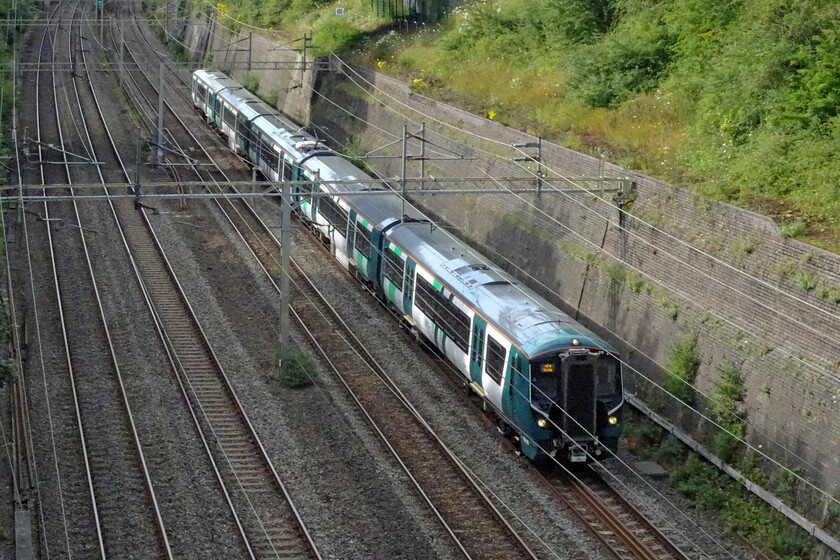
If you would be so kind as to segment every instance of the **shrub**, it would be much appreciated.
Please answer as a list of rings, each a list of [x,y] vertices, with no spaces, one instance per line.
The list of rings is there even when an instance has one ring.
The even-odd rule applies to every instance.
[[[668,376],[664,383],[664,388],[683,402],[691,406],[693,402],[694,391],[693,386],[700,364],[696,351],[697,337],[693,334],[687,334],[679,339],[674,346],[667,367]]]
[[[816,287],[817,281],[815,277],[810,273],[805,271],[801,271],[797,277],[797,283],[799,287],[806,291],[811,291]]]
[[[245,75],[243,82],[243,86],[250,92],[256,94],[259,89],[260,83],[260,76],[256,73],[250,72]]]
[[[292,349],[280,353],[278,357],[281,365],[279,378],[281,383],[286,386],[292,388],[303,388],[313,383],[317,376],[315,363],[310,354],[304,351],[296,349]]]
[[[739,368],[731,362],[725,361],[720,365],[721,380],[714,388],[711,395],[712,399],[709,405],[710,414],[712,419],[724,429],[715,434],[712,444],[712,451],[723,460],[727,462],[732,462],[739,447],[741,437],[744,433],[743,420],[739,415],[745,390],[741,378]]]
[[[342,17],[333,15],[326,17],[320,19],[315,26],[313,39],[318,48],[318,52],[324,54],[334,51],[343,51],[355,44],[363,35],[359,29],[355,28]]]

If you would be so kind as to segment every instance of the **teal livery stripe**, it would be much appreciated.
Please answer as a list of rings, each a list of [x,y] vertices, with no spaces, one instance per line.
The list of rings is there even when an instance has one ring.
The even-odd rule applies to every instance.
[[[386,278],[386,281],[388,285],[388,295],[391,301],[395,303],[399,303],[396,300],[396,286],[388,280]]]

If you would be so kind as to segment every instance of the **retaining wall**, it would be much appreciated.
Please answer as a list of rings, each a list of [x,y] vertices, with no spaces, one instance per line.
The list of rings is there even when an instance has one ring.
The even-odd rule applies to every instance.
[[[720,367],[725,360],[740,369],[745,391],[742,413],[748,422],[746,438],[761,451],[799,471],[831,496],[840,496],[840,307],[834,298],[840,291],[840,256],[782,237],[773,220],[733,206],[704,200],[686,190],[544,141],[542,155],[546,166],[566,177],[628,177],[635,185],[635,200],[621,212],[614,204],[613,195],[558,194],[546,186],[542,195],[485,194],[413,197],[418,204],[453,226],[453,230],[590,328],[616,344],[637,371],[628,373],[625,387],[706,444],[714,431],[703,419],[657,389],[676,341],[689,333],[697,336],[701,367],[695,383],[701,392],[710,393],[721,378]],[[509,147],[515,143],[534,142],[535,137],[412,92],[408,85],[380,74],[349,69],[342,73],[307,74],[285,69],[260,71],[260,88],[277,92],[278,107],[305,124],[310,119],[335,147],[350,141],[369,152],[401,138],[404,123],[413,134],[426,122],[426,177],[530,177],[535,164],[515,164],[511,158],[523,155]],[[219,31],[211,21],[194,19],[185,36],[193,48],[213,54],[214,68],[232,59],[241,63],[248,54],[229,48],[248,34]],[[253,36],[252,60],[299,60],[299,53],[277,48],[271,41]],[[822,523],[836,523],[837,509],[814,495],[799,495],[799,505]],[[402,163],[396,158],[367,161],[383,177],[399,178]],[[533,184],[503,180],[489,186],[519,188]],[[436,187],[464,188],[488,186],[484,183],[460,182]],[[401,155],[399,141],[379,155]],[[408,164],[408,177],[420,175],[417,161]],[[695,408],[705,414],[705,399],[695,394]],[[411,139],[408,153],[419,154],[420,142]],[[232,75],[244,79],[244,71],[237,68]],[[588,188],[600,187],[599,181],[588,181]]]

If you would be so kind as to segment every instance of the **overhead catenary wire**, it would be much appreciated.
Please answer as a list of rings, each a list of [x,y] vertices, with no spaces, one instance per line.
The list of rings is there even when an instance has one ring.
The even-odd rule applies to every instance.
[[[811,369],[818,369],[816,365],[806,362],[800,357],[788,351],[781,349],[779,349],[782,353],[787,354],[789,358]],[[546,215],[549,219],[570,231],[573,234],[583,239],[583,237],[579,234],[558,221],[554,218]],[[713,311],[712,312],[722,320],[736,328],[742,328],[729,319],[721,316]],[[649,278],[658,284],[661,282],[644,273],[636,267],[627,263],[625,263],[634,270]],[[784,451],[788,454],[799,458],[803,463],[808,464],[807,461],[802,460],[800,456],[794,452],[781,446]],[[695,301],[693,297],[682,292],[678,292],[679,295],[688,301],[694,303]],[[603,251],[593,242],[587,242],[593,246],[600,252]],[[755,333],[749,333],[757,339],[763,338],[763,337]],[[829,372],[819,369],[821,374],[832,376]],[[353,116],[367,123],[370,122],[354,114]],[[620,262],[624,262],[623,260],[613,255],[609,255],[611,256]],[[670,374],[673,375],[667,368],[663,368]],[[550,290],[556,295],[558,295],[555,290]],[[385,104],[386,107],[392,110],[394,109]],[[540,212],[545,213],[543,210],[537,209]],[[778,445],[778,443],[774,439],[773,441]],[[317,93],[323,97],[323,95],[318,92]],[[371,122],[371,126],[375,126]],[[354,82],[359,87],[358,83]],[[535,207],[532,203],[531,206]]]
[[[742,438],[736,438],[744,444],[748,446],[748,447],[772,462],[789,473],[795,476],[809,486],[813,488],[833,501],[837,502],[837,499],[834,498],[821,489],[817,487],[812,483],[806,479],[805,479],[799,474],[784,465],[783,465],[776,460],[771,457],[766,453],[760,449],[747,442]],[[559,222],[554,218],[546,214],[548,219],[555,222],[559,225],[567,229],[572,233],[582,238],[582,236],[567,226]],[[680,294],[689,301],[694,301],[691,297],[684,294]],[[536,205],[531,204],[532,207],[536,208],[538,212],[545,214],[545,212],[535,206]],[[785,449],[785,451],[793,455],[798,457],[799,456],[789,450]],[[815,366],[806,362],[805,361],[805,365],[812,367],[817,367]],[[594,246],[600,250],[600,248],[592,242],[587,242]],[[721,319],[731,323],[728,319],[724,317],[720,317]],[[791,358],[797,359],[797,357],[791,354],[789,354]],[[636,267],[632,267],[640,273],[642,273]],[[644,377],[646,380],[651,381],[648,377]],[[387,104],[385,104],[386,107],[392,110]],[[756,336],[756,338],[761,338],[755,334],[752,336]],[[356,83],[357,87],[362,87],[360,86]],[[669,371],[669,375],[673,373]],[[617,258],[620,262],[622,260]],[[398,103],[402,103],[399,100]],[[364,121],[366,119],[360,119]],[[823,373],[828,373],[827,371]],[[352,79],[351,77],[351,81],[353,81]],[[554,290],[552,290],[555,294]],[[667,369],[666,367],[666,371],[668,371]],[[365,88],[360,88],[363,89]],[[356,117],[359,118],[361,117]],[[736,326],[738,325],[733,325]],[[636,372],[639,373],[641,372]]]

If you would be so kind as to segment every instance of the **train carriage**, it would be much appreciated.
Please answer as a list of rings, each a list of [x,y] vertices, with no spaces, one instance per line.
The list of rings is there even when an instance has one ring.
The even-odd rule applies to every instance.
[[[218,71],[198,70],[193,73],[191,85],[191,96],[194,104],[202,113],[207,121],[220,128],[222,105],[217,93],[225,90],[245,90],[242,86],[233,79]]]
[[[518,437],[523,453],[532,459],[546,455],[573,462],[604,458],[606,449],[615,451],[621,428],[620,414],[623,403],[621,364],[615,351],[605,342],[466,245],[434,226],[420,211],[394,194],[359,195],[372,189],[369,177],[314,137],[297,128],[224,75],[200,69],[193,76],[193,102],[229,139],[229,147],[247,157],[270,181],[305,181],[292,189],[299,215],[330,244],[331,252],[341,264],[374,289],[381,299],[401,314],[414,331],[428,339],[460,372],[465,381]],[[324,197],[307,196],[314,189],[335,195]]]

